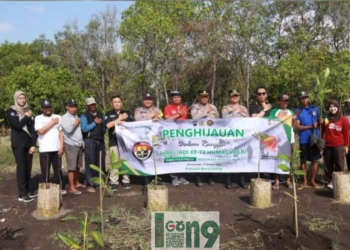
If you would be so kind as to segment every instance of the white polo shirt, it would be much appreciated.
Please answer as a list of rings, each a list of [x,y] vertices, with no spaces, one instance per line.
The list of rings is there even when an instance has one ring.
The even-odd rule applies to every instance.
[[[59,131],[62,130],[61,125],[61,116],[54,114],[53,114],[49,117],[45,116],[42,114],[35,117],[35,131],[37,131],[44,127],[51,122],[52,119],[58,117],[59,119],[59,123],[54,126],[48,131],[44,134],[42,135],[38,135],[39,149],[39,153],[46,152],[51,152],[58,151],[59,149],[60,144],[59,137]]]

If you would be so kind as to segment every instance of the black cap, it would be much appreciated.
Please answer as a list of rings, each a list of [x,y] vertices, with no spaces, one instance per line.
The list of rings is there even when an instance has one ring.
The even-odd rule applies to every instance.
[[[78,105],[75,99],[69,99],[68,101],[67,99],[66,105],[69,106]]]
[[[304,91],[301,91],[298,96],[299,99],[306,97],[310,97],[309,96],[308,92]]]
[[[144,99],[153,99],[152,95],[149,93],[148,93],[144,95],[143,98]]]
[[[289,96],[286,94],[281,94],[280,96],[279,94],[278,100],[281,101],[288,101],[289,100]]]
[[[171,91],[170,94],[171,97],[178,96],[180,96],[181,98],[182,94],[178,91]]]
[[[208,92],[204,90],[200,90],[199,92],[198,90],[198,95],[201,96],[209,96],[209,93]]]
[[[41,107],[43,108],[47,107],[51,107],[52,106],[51,102],[47,99],[43,100],[41,103]]]
[[[239,92],[238,91],[234,89],[235,90],[230,90],[229,93],[230,96],[240,96]]]

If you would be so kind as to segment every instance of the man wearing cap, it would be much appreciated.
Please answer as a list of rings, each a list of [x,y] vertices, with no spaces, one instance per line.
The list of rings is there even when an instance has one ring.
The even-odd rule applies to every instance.
[[[164,116],[165,120],[176,120],[174,121],[188,119],[188,110],[186,106],[181,103],[182,99],[182,94],[178,91],[173,91],[170,93],[171,99],[171,103],[168,105],[164,107]],[[190,183],[182,176],[180,178],[178,175],[170,175],[172,179],[172,184],[177,187],[180,183],[186,185]]]
[[[246,107],[240,105],[240,95],[238,91],[236,90],[230,90],[229,93],[229,100],[230,104],[226,105],[222,108],[222,118],[225,119],[238,118],[242,118],[249,117],[248,111]],[[225,187],[229,189],[232,189],[232,177],[233,177],[231,173],[226,174],[227,178],[225,183]],[[245,174],[241,173],[243,174],[239,174],[239,185],[243,188],[247,188],[245,181]]]
[[[209,93],[204,90],[200,90],[199,92],[198,90],[198,103],[192,105],[191,110],[191,115],[192,119],[211,118],[219,118],[219,114],[217,108],[213,105],[209,103]],[[203,186],[201,178],[202,174],[197,172],[196,177],[196,183],[198,187],[202,187]],[[213,177],[215,176],[211,173],[208,174],[208,181],[209,185],[213,186],[216,184]]]
[[[159,108],[153,106],[153,99],[151,95],[152,94],[147,93],[147,94],[143,96],[142,103],[142,107],[139,107],[135,109],[134,116],[135,121],[144,121],[148,120],[157,121],[163,118],[163,114]]]
[[[41,106],[42,114],[35,117],[35,123],[34,128],[38,135],[39,148],[40,156],[39,154],[40,161],[41,175],[41,183],[49,182],[50,172],[50,167],[52,163],[54,174],[54,183],[60,184],[61,188],[61,193],[66,195],[66,190],[63,189],[62,177],[61,164],[61,158],[64,152],[64,143],[62,130],[61,123],[61,116],[52,113],[52,105],[50,101],[46,99],[41,102]]]
[[[282,94],[278,97],[279,103],[279,107],[277,108],[272,109],[269,115],[269,117],[274,118],[278,118],[285,123],[291,126],[292,126],[293,115],[293,111],[289,109],[288,108],[289,100],[289,96],[286,94]],[[275,174],[275,182],[273,186],[271,187],[274,189],[279,189],[279,175]],[[292,145],[294,144],[294,131],[292,127],[291,132],[291,136],[290,140]],[[287,178],[286,182],[286,186],[290,188],[292,188],[291,181],[290,183],[290,178]],[[293,147],[291,147],[292,151]]]
[[[111,98],[111,105],[113,110],[109,111],[105,114],[106,126],[108,130],[109,138],[109,149],[111,154],[113,151],[116,157],[116,161],[120,159],[120,155],[118,149],[118,145],[117,136],[119,136],[115,134],[115,126],[120,124],[125,121],[125,122],[129,122],[133,121],[132,117],[128,111],[122,109],[123,105],[121,97],[118,95],[113,95]],[[110,183],[112,191],[118,191],[118,183],[119,175],[112,174],[119,171],[117,170],[111,170],[110,179]],[[122,184],[123,182],[124,189],[130,189],[131,187],[130,183],[130,179],[128,175],[123,175]],[[123,142],[121,135],[119,143]],[[122,146],[124,145],[119,145]]]
[[[80,124],[80,120],[77,114],[78,105],[75,99],[69,99],[66,103],[66,108],[67,112],[62,116],[61,123],[62,129],[64,136],[64,146],[65,152],[68,171],[69,192],[76,195],[82,194],[77,188],[80,187],[84,187],[84,185],[79,182],[79,171],[82,166],[83,146],[83,138],[81,129]]]
[[[162,119],[163,115],[162,111],[156,107],[153,106],[153,100],[152,95],[148,93],[143,96],[142,102],[142,106],[135,109],[134,113],[134,117],[135,121],[145,121],[149,120],[156,121]],[[145,178],[144,176],[145,184],[145,189],[150,182],[150,179],[147,175]]]
[[[345,105],[346,109],[344,113],[344,115],[348,120],[350,125],[350,97],[345,101]],[[346,159],[348,170],[350,169],[350,152],[348,149],[348,153],[346,155]],[[350,150],[350,145],[349,148]],[[349,128],[350,130],[350,127]]]
[[[300,91],[299,96],[300,107],[295,110],[295,114],[296,118],[294,122],[294,127],[299,131],[300,157],[301,168],[306,172],[306,162],[309,161],[311,162],[311,186],[318,188],[322,188],[315,181],[317,173],[318,165],[317,161],[321,158],[320,150],[316,144],[311,145],[311,138],[314,134],[317,138],[321,138],[320,137],[319,125],[322,123],[322,119],[320,117],[320,109],[317,107],[309,104],[309,94],[305,91]],[[307,186],[307,175],[305,174],[303,178],[302,188]]]
[[[99,172],[95,171],[90,168],[90,164],[93,164],[97,166],[105,173],[105,145],[104,141],[105,125],[105,120],[103,114],[99,111],[97,111],[95,98],[90,97],[85,100],[85,102],[87,109],[85,113],[81,115],[80,120],[81,129],[83,134],[83,138],[85,147],[85,177],[88,185],[87,192],[95,192],[95,188],[97,185],[90,179],[93,177],[99,177]]]

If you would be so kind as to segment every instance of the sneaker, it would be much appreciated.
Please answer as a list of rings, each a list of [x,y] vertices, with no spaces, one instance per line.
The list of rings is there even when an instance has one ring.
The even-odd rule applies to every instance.
[[[29,202],[33,201],[34,200],[27,195],[22,195],[24,196],[20,196],[18,199],[18,201]]]
[[[177,178],[172,180],[172,185],[176,187],[179,186],[179,180]]]
[[[61,189],[61,194],[63,195],[67,194],[67,191],[63,189],[62,191]]]
[[[208,182],[208,183],[210,186],[214,186],[215,184],[215,182],[211,177]]]
[[[112,184],[111,187],[111,191],[115,192],[118,191],[118,185],[116,184]]]
[[[31,198],[34,198],[38,196],[38,193],[36,192],[28,192],[28,196]]]
[[[201,182],[201,178],[202,177],[198,176],[196,178],[196,184],[198,187],[202,187],[203,185],[202,180]]]
[[[131,189],[131,187],[130,183],[124,183],[123,185],[124,189]]]
[[[189,183],[184,177],[180,177],[179,180],[180,183],[184,185],[188,185]]]
[[[91,193],[95,193],[96,191],[94,187],[90,186],[88,188],[87,186],[87,191]]]
[[[225,184],[225,187],[228,189],[232,189],[233,188],[231,180],[227,180]]]
[[[331,189],[333,189],[333,185],[332,181],[328,183],[327,187]]]

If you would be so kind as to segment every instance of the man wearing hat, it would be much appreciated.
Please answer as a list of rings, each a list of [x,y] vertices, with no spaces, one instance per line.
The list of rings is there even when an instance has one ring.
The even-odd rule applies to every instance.
[[[63,189],[61,165],[61,158],[64,152],[64,145],[62,129],[61,124],[61,116],[52,113],[52,105],[50,101],[46,99],[41,102],[41,106],[42,114],[35,117],[35,123],[34,128],[38,135],[40,164],[41,172],[41,183],[50,182],[50,167],[52,163],[54,174],[54,183],[60,184],[61,188],[61,193],[66,195],[66,190]]]
[[[134,113],[134,117],[135,121],[145,121],[149,120],[156,121],[162,119],[163,115],[162,111],[153,105],[153,98],[151,94],[148,93],[143,96],[142,101],[142,106],[135,109]],[[144,176],[145,184],[145,189],[150,182],[150,178],[146,176],[145,178]],[[158,182],[161,183],[161,181]]]
[[[144,121],[148,120],[157,121],[163,117],[163,112],[162,114],[161,110],[156,107],[153,106],[153,99],[151,95],[151,94],[148,93],[144,95],[142,101],[142,106],[135,109],[134,113],[134,117],[135,121]]]
[[[278,118],[285,123],[291,126],[292,126],[293,115],[293,111],[289,109],[288,108],[289,100],[289,96],[286,94],[282,94],[278,97],[279,103],[278,102],[279,106],[280,107],[272,109],[269,115],[269,117],[274,118]],[[279,175],[275,174],[275,182],[273,186],[271,187],[274,189],[279,189],[279,183],[280,183],[279,179]],[[294,144],[294,131],[292,127],[291,128],[291,136],[290,140],[292,145]],[[290,183],[290,178],[287,178],[286,182],[286,186],[290,188],[292,188],[291,181]],[[291,147],[291,151],[292,149],[294,147]]]
[[[198,90],[198,103],[192,105],[191,110],[191,115],[192,119],[211,118],[219,118],[219,114],[217,108],[213,105],[209,103],[209,93],[204,90],[200,90],[199,92]],[[201,173],[197,173],[196,176],[196,183],[198,187],[202,187],[203,186],[201,178]],[[208,181],[209,185],[214,186],[215,182],[213,178],[213,174],[209,173],[208,176]]]
[[[344,115],[348,120],[350,125],[350,97],[345,101],[345,105],[346,109],[344,113]],[[346,155],[346,160],[348,168],[349,171],[350,167],[350,152],[348,149],[348,153]],[[350,145],[349,148],[350,150]]]
[[[76,99],[69,99],[66,103],[66,113],[62,116],[61,123],[62,129],[64,136],[64,146],[65,152],[68,171],[69,192],[76,195],[82,194],[77,188],[86,186],[79,182],[79,171],[82,166],[83,146],[83,138],[81,129],[80,124],[80,120],[77,115],[78,105]]]
[[[120,154],[119,154],[117,137],[118,135],[119,142],[121,147],[125,149],[125,145],[122,136],[115,133],[115,126],[120,124],[125,121],[125,122],[129,122],[133,121],[132,117],[128,111],[122,109],[123,105],[121,97],[118,95],[111,95],[111,104],[112,110],[107,112],[105,115],[106,122],[106,126],[108,130],[109,138],[109,149],[111,154],[113,151],[116,157],[116,161],[120,159]],[[111,170],[110,179],[110,183],[112,191],[118,191],[119,175],[112,174],[119,171],[117,170]],[[130,183],[130,179],[128,175],[123,175],[122,181],[124,189],[130,189],[131,187]]]
[[[91,169],[89,164],[93,164],[97,166],[105,173],[105,145],[104,141],[105,125],[105,120],[103,114],[99,111],[97,111],[95,98],[90,97],[85,100],[85,102],[87,109],[85,113],[81,115],[80,120],[81,129],[83,134],[83,138],[85,147],[85,177],[88,185],[87,192],[95,192],[96,184],[92,182],[91,178],[100,176],[98,172]]]
[[[171,99],[171,103],[168,105],[164,107],[164,116],[165,120],[183,120],[188,119],[188,110],[186,106],[181,103],[182,99],[182,94],[178,91],[173,91],[170,93]],[[172,184],[177,187],[180,183],[184,185],[190,184],[189,183],[183,176],[179,177],[178,175],[171,175],[172,179]]]
[[[222,118],[225,119],[238,118],[242,118],[249,117],[248,111],[246,107],[240,105],[240,95],[238,91],[236,90],[230,90],[229,93],[229,100],[230,104],[226,105],[222,108]],[[232,189],[232,175],[233,174],[229,173],[226,175],[227,177],[225,184],[225,188]],[[239,185],[244,188],[246,188],[247,187],[245,181],[245,174],[241,173],[243,174],[239,174]]]
[[[307,171],[306,164],[307,160],[311,162],[311,178],[310,185],[316,188],[322,188],[315,181],[317,173],[318,165],[317,161],[321,158],[320,150],[316,144],[311,145],[311,138],[314,134],[318,138],[320,138],[320,133],[319,126],[322,122],[320,115],[320,109],[317,107],[309,104],[309,94],[305,91],[301,91],[298,96],[300,105],[295,111],[295,116],[294,127],[298,129],[299,133],[300,155],[300,161],[302,170]],[[305,174],[303,178],[302,188],[307,186],[307,175]]]

